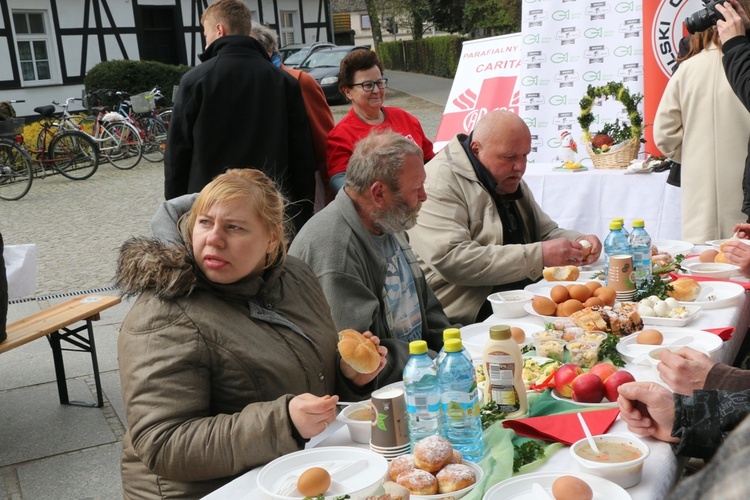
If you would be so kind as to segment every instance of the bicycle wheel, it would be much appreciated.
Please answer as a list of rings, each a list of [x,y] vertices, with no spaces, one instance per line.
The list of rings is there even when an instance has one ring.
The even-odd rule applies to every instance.
[[[157,114],[158,118],[162,120],[166,125],[168,127],[172,117],[172,108],[165,108]]]
[[[140,161],[143,154],[143,142],[136,128],[133,126],[123,122],[104,123],[100,137],[106,140],[101,144],[100,150],[111,164],[117,168],[122,169],[130,169],[136,166]]]
[[[12,142],[0,141],[0,199],[9,200],[17,200],[25,196],[30,189],[33,180],[32,163],[28,154],[19,146]]]
[[[144,143],[144,151],[143,156],[147,161],[154,162],[158,162],[163,161],[166,144],[167,134],[167,128],[165,123],[156,117],[150,116],[141,116],[136,119],[136,123],[141,129],[143,133]]]
[[[99,152],[95,142],[82,132],[74,131],[66,131],[54,137],[49,148],[49,158],[52,164],[63,176],[75,180],[83,180],[92,176],[99,167]]]

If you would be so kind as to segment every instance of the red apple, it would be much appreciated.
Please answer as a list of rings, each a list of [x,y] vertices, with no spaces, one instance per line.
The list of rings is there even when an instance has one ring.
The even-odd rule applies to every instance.
[[[635,380],[634,376],[629,372],[624,370],[619,370],[607,378],[604,383],[606,398],[611,402],[617,401],[618,395],[618,387],[623,384],[630,382],[634,382]]]
[[[554,378],[555,388],[562,397],[570,398],[572,393],[572,384],[575,378],[584,372],[581,367],[575,364],[569,363],[561,366],[556,372]]]
[[[598,375],[589,373],[584,373],[575,378],[572,384],[572,399],[577,402],[588,403],[600,403],[605,395],[605,388],[604,383]]]
[[[617,372],[617,367],[610,363],[603,362],[595,365],[588,372],[598,375],[601,379],[603,383],[609,376]]]

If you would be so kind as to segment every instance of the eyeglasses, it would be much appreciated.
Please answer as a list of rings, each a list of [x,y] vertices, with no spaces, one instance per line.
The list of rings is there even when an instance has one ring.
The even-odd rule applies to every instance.
[[[386,78],[382,78],[375,81],[370,81],[370,80],[359,83],[352,84],[352,86],[361,86],[364,92],[373,92],[376,85],[378,89],[382,90],[386,88],[388,79]]]

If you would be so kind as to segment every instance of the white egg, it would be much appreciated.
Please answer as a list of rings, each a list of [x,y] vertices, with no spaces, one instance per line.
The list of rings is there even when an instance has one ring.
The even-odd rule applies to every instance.
[[[658,317],[667,317],[671,309],[668,304],[664,301],[658,302],[660,303],[655,304],[653,309]]]
[[[665,301],[669,306],[672,310],[678,307],[681,307],[680,303],[674,298],[670,297],[665,300]]]
[[[638,303],[642,306],[653,307],[654,303],[652,302],[650,298],[644,298]]]
[[[651,304],[655,304],[663,300],[658,297],[658,296],[654,295],[647,298],[653,303]]]
[[[656,312],[652,307],[645,305],[640,304],[637,311],[640,316],[645,317],[655,317],[657,316]]]

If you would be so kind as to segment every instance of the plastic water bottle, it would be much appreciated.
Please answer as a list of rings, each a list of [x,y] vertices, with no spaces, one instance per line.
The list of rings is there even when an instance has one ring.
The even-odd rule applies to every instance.
[[[441,435],[441,411],[437,364],[427,355],[427,344],[423,339],[410,342],[409,347],[411,356],[403,371],[403,380],[405,387],[405,395],[411,451],[413,453],[415,443],[424,438],[433,435]]]
[[[629,240],[629,234],[625,226],[624,222],[624,218],[616,218],[612,219],[612,220],[620,223],[622,227],[621,226],[621,231],[627,240],[628,238]]]
[[[608,284],[609,278],[609,260],[612,255],[630,254],[630,246],[627,239],[622,232],[622,225],[619,221],[613,220],[610,224],[610,232],[604,242],[605,266],[604,265],[605,277],[605,283]]]
[[[644,281],[652,276],[651,255],[651,238],[645,229],[645,225],[644,220],[633,220],[633,230],[629,238],[629,244],[635,270],[635,274],[636,288],[640,288]]]
[[[464,459],[474,462],[480,461],[484,453],[484,445],[480,412],[480,405],[476,380],[476,372],[474,366],[462,353],[462,344],[460,339],[449,339],[444,345],[446,356],[438,369],[438,375],[443,421],[443,436],[463,455]]]
[[[443,341],[445,345],[446,340],[453,339],[461,339],[461,331],[457,328],[448,328],[443,331]],[[443,345],[440,351],[436,360],[436,363],[438,367],[442,362],[446,355],[445,348]],[[470,353],[464,348],[462,351],[469,361],[473,363]]]

